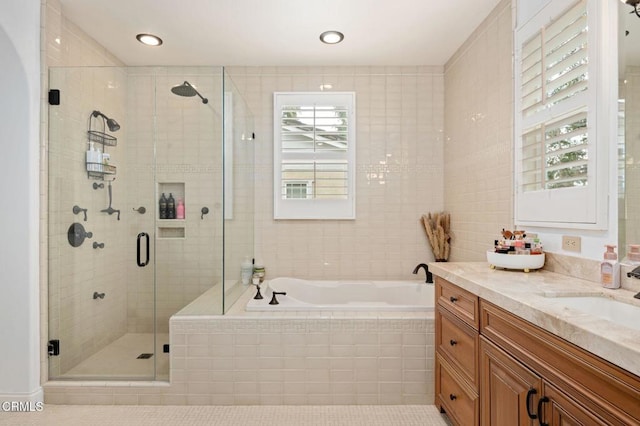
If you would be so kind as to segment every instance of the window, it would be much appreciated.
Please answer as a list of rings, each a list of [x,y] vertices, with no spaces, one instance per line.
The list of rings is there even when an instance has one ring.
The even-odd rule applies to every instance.
[[[274,219],[355,219],[355,93],[326,93],[274,93]]]
[[[307,181],[301,182],[292,181],[286,182],[285,195],[284,199],[312,199],[312,181]]]
[[[569,223],[587,227],[602,226],[602,206],[598,208],[598,188],[601,184],[596,159],[603,150],[599,147],[596,126],[597,111],[596,94],[599,86],[592,76],[598,75],[596,58],[597,45],[594,7],[588,7],[587,0],[557,0],[551,2],[532,19],[516,31],[516,107],[515,111],[516,157],[516,222],[522,224],[548,226],[565,226]],[[606,217],[606,203],[603,211]]]

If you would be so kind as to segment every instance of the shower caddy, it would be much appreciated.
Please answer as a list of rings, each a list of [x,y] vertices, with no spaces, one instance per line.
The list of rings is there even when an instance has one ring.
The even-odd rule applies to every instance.
[[[86,164],[87,174],[89,178],[106,180],[107,176],[111,178],[111,180],[115,179],[116,171],[116,166],[102,162],[100,163],[87,161]],[[102,131],[94,130],[92,128],[92,115],[89,116],[89,128],[87,132],[89,143],[94,142],[102,145],[102,150],[104,154],[106,146],[113,147],[117,146],[117,138]]]

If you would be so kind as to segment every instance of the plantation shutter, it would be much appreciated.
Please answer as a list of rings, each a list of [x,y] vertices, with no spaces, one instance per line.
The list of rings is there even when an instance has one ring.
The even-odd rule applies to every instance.
[[[572,1],[553,1],[551,13],[546,9],[516,32],[516,221],[522,223],[531,222],[552,223],[594,223],[596,219],[595,198],[595,108],[591,108],[595,90],[590,84],[590,72],[593,68],[590,55],[591,36],[586,0]]]
[[[274,93],[274,218],[279,219],[355,219],[355,192],[354,175],[355,159],[355,93]]]

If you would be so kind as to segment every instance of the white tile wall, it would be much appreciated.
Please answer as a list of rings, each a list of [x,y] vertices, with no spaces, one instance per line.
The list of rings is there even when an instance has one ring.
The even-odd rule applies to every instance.
[[[433,259],[423,231],[418,220],[423,213],[443,208],[443,142],[444,82],[441,67],[231,67],[227,69],[245,97],[256,119],[256,193],[255,198],[256,256],[264,261],[269,276],[291,276],[324,279],[338,278],[351,279],[358,278],[397,279],[414,277],[410,274],[416,264]],[[273,91],[319,91],[320,84],[333,84],[333,91],[355,91],[357,119],[356,221],[273,221]]]
[[[450,261],[485,261],[484,253],[503,229],[513,227],[513,140],[512,11],[511,0],[502,0],[445,66],[444,202],[446,210],[451,213],[451,227],[453,235]]]

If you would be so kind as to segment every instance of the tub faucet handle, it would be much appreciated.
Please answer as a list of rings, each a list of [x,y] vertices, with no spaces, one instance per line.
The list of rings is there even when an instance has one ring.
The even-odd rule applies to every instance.
[[[268,303],[271,305],[275,305],[279,304],[278,300],[276,299],[276,295],[285,295],[288,293],[284,292],[275,292],[275,290],[272,294],[272,298],[270,302]]]
[[[253,299],[259,300],[264,298],[263,297],[260,291],[260,285],[258,284],[256,285],[257,291],[257,292]]]

